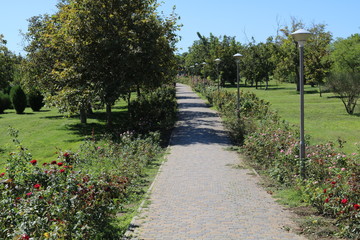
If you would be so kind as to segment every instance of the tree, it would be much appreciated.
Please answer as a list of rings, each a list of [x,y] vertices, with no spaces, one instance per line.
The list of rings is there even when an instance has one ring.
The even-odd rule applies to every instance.
[[[313,86],[318,85],[319,89],[320,97],[321,95],[321,86],[324,82],[325,78],[330,71],[332,64],[332,62],[329,57],[330,53],[329,49],[329,45],[332,39],[332,35],[330,32],[326,32],[325,29],[326,25],[322,24],[312,24],[314,25],[308,30],[313,34],[311,38],[307,41],[305,49],[307,56],[305,60],[305,70],[306,82]]]
[[[331,66],[331,62],[328,57],[329,53],[328,46],[332,38],[331,33],[325,31],[326,24],[314,24],[309,29],[312,35],[307,42],[305,49],[304,59],[305,63],[305,82],[314,85],[323,83],[324,78],[329,71]],[[297,43],[293,38],[291,34],[297,30],[305,27],[305,24],[301,21],[291,17],[291,25],[283,27],[279,31],[283,34],[276,37],[277,48],[275,48],[273,59],[276,63],[276,68],[274,72],[275,77],[281,81],[290,82],[295,82],[297,87],[297,91],[299,91],[299,73],[298,69],[299,65],[299,60],[298,47]]]
[[[334,93],[339,96],[339,97],[343,103],[348,114],[353,114],[358,100],[360,96],[360,73],[348,72],[338,72],[336,73],[332,73],[327,79],[327,85],[330,90]]]
[[[244,51],[242,61],[243,61],[243,65],[241,70],[242,76],[246,78],[246,83],[250,81],[251,86],[255,83],[257,89],[258,88],[258,84],[262,82],[266,82],[266,89],[268,89],[268,83],[270,76],[274,70],[275,66],[271,60],[272,48],[273,43],[271,38],[269,38],[266,43],[260,43],[256,44],[254,38],[252,42],[247,45]]]
[[[201,65],[202,62],[206,62],[205,70],[206,74],[210,76],[215,81],[218,77],[217,68],[214,60],[220,57],[221,61],[219,68],[221,72],[222,80],[222,86],[227,82],[234,84],[236,77],[236,64],[233,55],[238,52],[241,52],[242,47],[240,43],[236,41],[235,37],[223,36],[217,37],[210,33],[210,37],[205,37],[198,33],[199,39],[193,43],[185,57],[185,64],[187,69],[190,69],[190,66],[194,66],[194,70],[197,75],[204,69]],[[196,62],[198,64],[196,68],[195,66]]]
[[[332,44],[331,49],[332,50],[331,55],[331,60],[335,63],[331,71],[340,72],[347,72],[356,73],[360,72],[360,34],[354,34],[349,37],[345,39],[339,38]]]
[[[17,114],[22,114],[24,111],[27,105],[27,99],[26,95],[20,86],[13,86],[10,92],[10,97],[12,104],[15,109]]]
[[[3,35],[0,34],[0,90],[5,90],[5,89],[10,87],[10,83],[13,81],[14,73],[14,68],[16,56],[12,53],[10,52],[6,46],[7,41],[5,40]]]
[[[176,74],[176,62],[174,53],[176,38],[175,32],[177,28],[175,14],[168,18],[162,18],[157,15],[156,10],[157,5],[155,0],[121,0],[103,0],[99,1],[87,0],[64,0],[58,5],[59,11],[53,16],[34,17],[30,22],[29,34],[30,44],[27,49],[29,53],[30,78],[29,82],[37,82],[40,90],[46,93],[46,101],[50,104],[57,107],[60,111],[73,113],[80,112],[81,121],[86,123],[86,112],[90,105],[101,107],[106,104],[109,126],[111,123],[111,107],[121,95],[127,95],[136,86],[139,93],[141,88],[153,88],[170,79]]]

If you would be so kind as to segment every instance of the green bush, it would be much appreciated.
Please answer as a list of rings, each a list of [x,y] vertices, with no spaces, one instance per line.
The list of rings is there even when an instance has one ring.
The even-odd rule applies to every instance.
[[[165,86],[152,92],[143,95],[136,100],[131,102],[129,106],[130,121],[132,125],[132,129],[140,133],[147,133],[152,131],[165,130],[172,128],[176,119],[177,105],[175,96],[176,94],[175,88],[170,86]]]
[[[32,110],[35,111],[40,111],[40,110],[44,105],[43,101],[44,97],[38,91],[34,91],[28,94],[28,103]]]
[[[15,109],[17,114],[22,114],[24,111],[27,105],[27,99],[26,95],[20,86],[15,86],[11,89],[10,93],[10,97],[12,104]]]
[[[4,93],[0,92],[0,114],[5,112],[4,111],[4,110],[9,109],[11,107],[11,103],[9,95]]]
[[[18,146],[19,152],[11,154],[6,166],[6,172],[0,174],[0,239],[120,239],[123,229],[119,229],[116,217],[117,212],[126,210],[126,205],[133,199],[139,200],[143,190],[144,182],[140,177],[144,175],[144,168],[157,158],[162,151],[159,145],[159,134],[152,134],[147,137],[136,136],[129,132],[121,134],[116,143],[106,138],[97,141],[93,139],[85,142],[78,153],[66,151],[60,152],[57,160],[41,164],[37,160],[33,159],[27,149],[23,147],[18,139],[18,131],[10,128],[10,134],[14,137],[13,142]]]

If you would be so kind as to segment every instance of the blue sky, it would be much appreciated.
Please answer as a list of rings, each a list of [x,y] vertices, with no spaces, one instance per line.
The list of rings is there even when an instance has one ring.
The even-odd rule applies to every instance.
[[[167,16],[171,11],[173,5],[177,6],[175,11],[181,18],[180,23],[184,25],[179,33],[182,39],[178,44],[179,52],[187,51],[197,37],[196,32],[200,32],[202,35],[209,36],[210,32],[217,36],[224,35],[235,36],[238,41],[245,43],[253,36],[257,42],[265,41],[267,37],[275,35],[278,24],[285,25],[289,25],[291,16],[302,20],[305,24],[318,23],[327,24],[327,30],[333,33],[334,38],[341,37],[347,37],[352,34],[360,32],[360,0],[303,0],[299,1],[289,0],[164,0],[163,4],[160,8]],[[16,53],[22,53],[23,43],[22,37],[19,33],[19,30],[27,32],[27,19],[33,16],[46,13],[53,13],[56,9],[57,0],[5,0],[1,2],[0,15],[0,34],[3,34],[8,42],[7,47]]]

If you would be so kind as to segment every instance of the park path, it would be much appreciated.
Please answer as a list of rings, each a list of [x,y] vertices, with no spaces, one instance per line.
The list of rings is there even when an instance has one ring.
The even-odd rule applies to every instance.
[[[130,232],[131,239],[177,240],[188,239],[220,240],[237,239],[306,239],[284,229],[293,226],[289,213],[276,203],[268,193],[257,185],[258,178],[252,170],[237,168],[241,160],[236,153],[225,149],[231,145],[217,113],[210,109],[187,85],[177,84],[177,97],[179,105],[179,119],[170,144],[170,152],[153,185],[148,206],[142,209],[139,216],[135,217],[132,223],[133,227]]]

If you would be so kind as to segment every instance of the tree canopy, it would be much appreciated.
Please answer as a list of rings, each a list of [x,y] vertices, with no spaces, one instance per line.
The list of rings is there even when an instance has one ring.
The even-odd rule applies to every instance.
[[[169,17],[159,16],[156,10],[158,5],[155,0],[68,0],[59,2],[57,13],[51,16],[45,15],[31,18],[27,36],[30,42],[27,48],[28,56],[29,83],[36,84],[39,90],[46,94],[46,102],[50,105],[57,107],[63,112],[75,113],[79,111],[83,122],[85,122],[86,110],[90,107],[100,107],[106,104],[109,124],[111,120],[111,106],[121,96],[125,96],[136,87],[139,93],[141,89],[154,88],[170,80],[176,73],[175,43],[177,39],[175,32],[178,28],[176,24],[177,17],[173,14]]]

